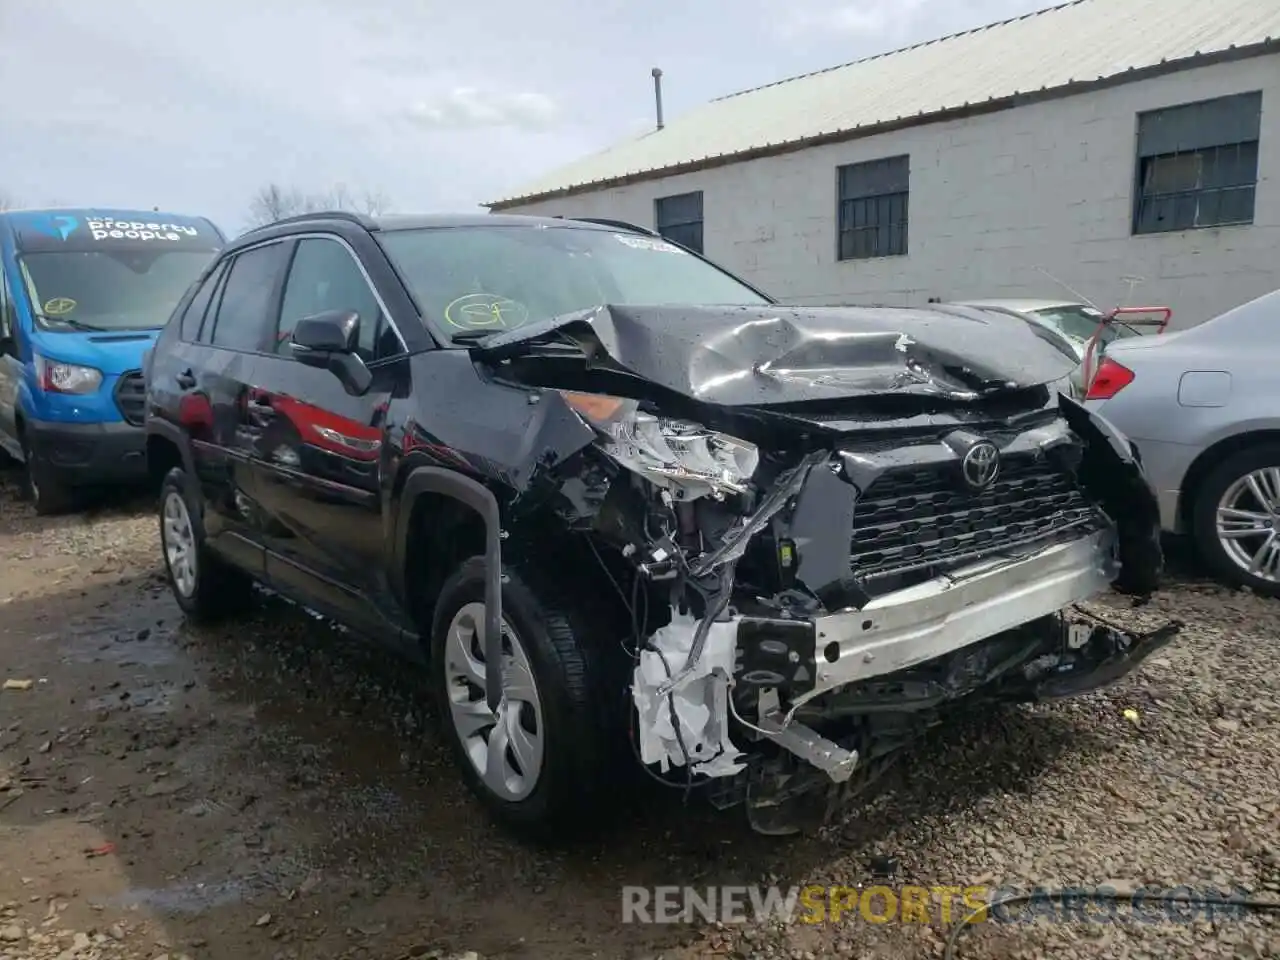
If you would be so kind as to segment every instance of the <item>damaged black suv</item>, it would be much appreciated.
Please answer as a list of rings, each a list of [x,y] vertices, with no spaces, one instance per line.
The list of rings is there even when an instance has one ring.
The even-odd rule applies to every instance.
[[[804,308],[783,306],[689,250],[625,223],[503,216],[361,218],[337,213],[294,218],[248,233],[227,246],[182,300],[147,361],[147,458],[163,481],[159,535],[176,600],[191,617],[221,616],[244,607],[255,582],[423,658],[462,776],[502,821],[545,829],[605,807],[618,762],[636,762],[677,788],[700,787],[717,807],[744,805],[758,831],[790,833],[865,787],[916,736],[963,700],[1029,701],[1075,694],[1114,680],[1176,633],[1176,623],[1142,635],[1099,621],[1075,605],[1111,588],[1143,598],[1157,588],[1161,566],[1156,503],[1131,444],[1069,396],[1075,357],[1032,322],[969,308]]]

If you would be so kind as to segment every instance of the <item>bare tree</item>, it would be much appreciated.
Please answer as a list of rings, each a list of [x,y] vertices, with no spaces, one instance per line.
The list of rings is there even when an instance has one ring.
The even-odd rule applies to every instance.
[[[10,194],[3,190],[0,190],[0,212],[18,207],[17,203]]]
[[[258,191],[250,201],[249,218],[252,226],[261,226],[293,215],[330,210],[342,210],[371,215],[385,214],[390,204],[385,195],[377,191],[371,191],[356,195],[344,184],[338,184],[325,191],[309,193],[292,188],[285,188],[275,183],[269,183]]]

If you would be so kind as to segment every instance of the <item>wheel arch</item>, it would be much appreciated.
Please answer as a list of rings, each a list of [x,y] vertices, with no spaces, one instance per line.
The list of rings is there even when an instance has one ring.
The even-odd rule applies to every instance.
[[[1177,516],[1180,530],[1190,531],[1196,497],[1205,481],[1216,467],[1227,458],[1249,448],[1267,443],[1280,443],[1280,428],[1269,427],[1260,429],[1251,429],[1229,435],[1216,441],[1202,451],[1189,466],[1180,485]]]
[[[423,633],[429,633],[430,615],[439,586],[457,562],[480,552],[485,558],[486,662],[495,666],[486,677],[486,691],[490,708],[495,708],[502,692],[498,666],[501,662],[502,584],[502,517],[497,498],[491,490],[479,481],[453,470],[428,466],[412,467],[399,491],[393,536],[395,550],[390,571],[397,594],[403,598]],[[415,596],[416,584],[422,584],[422,594]]]
[[[159,485],[172,467],[181,467],[191,479],[195,477],[194,461],[189,442],[184,432],[178,426],[163,420],[149,419],[147,423],[145,448],[148,473]]]

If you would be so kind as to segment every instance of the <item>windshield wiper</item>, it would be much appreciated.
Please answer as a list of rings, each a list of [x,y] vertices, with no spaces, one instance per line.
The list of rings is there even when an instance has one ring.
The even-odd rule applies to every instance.
[[[452,343],[464,344],[475,343],[487,338],[497,335],[505,331],[475,330],[467,330],[452,334],[450,339]]]
[[[64,317],[57,317],[42,313],[36,312],[34,316],[47,324],[56,325],[63,325],[74,329],[86,331],[102,331],[109,328],[84,323],[80,321]]]

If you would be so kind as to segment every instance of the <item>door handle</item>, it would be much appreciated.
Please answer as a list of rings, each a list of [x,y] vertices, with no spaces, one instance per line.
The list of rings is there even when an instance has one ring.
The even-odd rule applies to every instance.
[[[179,387],[183,389],[190,389],[195,387],[197,382],[192,370],[189,367],[188,369],[176,375],[176,381]]]

